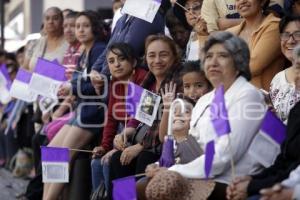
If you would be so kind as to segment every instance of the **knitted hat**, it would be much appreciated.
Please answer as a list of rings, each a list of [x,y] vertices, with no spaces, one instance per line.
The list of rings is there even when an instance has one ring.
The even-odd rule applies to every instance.
[[[146,191],[146,196],[148,200],[184,200],[184,197],[188,196],[189,188],[189,186],[187,180],[180,175],[179,173],[172,171],[167,170],[165,171],[160,172],[153,177],[147,186]]]
[[[178,173],[173,171],[166,170],[158,173],[151,180],[147,186],[146,191],[146,196],[148,200],[206,200],[214,189],[215,185],[214,181],[209,180],[191,179],[187,179],[183,177]]]

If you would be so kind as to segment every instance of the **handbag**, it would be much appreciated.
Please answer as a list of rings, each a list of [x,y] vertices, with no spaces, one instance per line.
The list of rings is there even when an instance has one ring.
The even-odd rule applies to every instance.
[[[75,113],[73,112],[69,112],[71,113],[68,113],[59,118],[56,119],[49,123],[45,126],[45,132],[47,137],[49,141],[50,142],[58,132],[69,120],[75,116]]]
[[[131,142],[133,145],[139,143],[143,145],[144,149],[144,151],[151,152],[155,154],[161,154],[162,146],[159,140],[158,134],[158,130],[159,122],[161,121],[154,121],[152,127],[149,126],[143,123],[140,123],[136,129],[136,131],[133,137]]]

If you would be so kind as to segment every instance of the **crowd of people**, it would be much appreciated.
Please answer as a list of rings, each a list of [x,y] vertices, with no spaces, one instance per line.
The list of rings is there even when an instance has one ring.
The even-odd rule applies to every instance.
[[[90,193],[86,194],[85,199],[114,199],[114,180],[134,175],[145,174],[136,178],[137,199],[154,200],[204,199],[217,200],[249,200],[262,199],[267,200],[300,199],[300,156],[297,149],[300,143],[300,0],[162,0],[152,23],[123,12],[122,8],[126,0],[113,0],[114,16],[111,23],[101,18],[101,14],[91,10],[78,12],[68,9],[63,11],[56,7],[50,7],[43,14],[40,39],[32,41],[13,54],[0,50],[0,64],[5,64],[12,82],[20,68],[33,72],[39,58],[57,62],[65,67],[65,77],[69,80],[60,86],[57,94],[58,102],[50,111],[41,109],[42,98],[32,103],[13,98],[0,108],[0,165],[13,171],[14,176],[31,178],[25,193],[17,196],[21,199],[42,199],[47,200],[68,199],[72,194],[68,183],[42,183],[41,151],[40,146],[72,148],[70,155],[70,181],[80,186],[90,185]],[[156,116],[152,125],[141,122],[129,115],[126,104],[130,81],[162,97],[158,110],[147,110]],[[257,139],[264,119],[268,112],[273,112],[286,127],[285,138],[280,147],[280,152],[272,152],[272,145],[263,140]],[[223,87],[229,125],[228,134],[219,135],[212,122],[212,113],[216,91]],[[89,169],[82,168],[80,173],[87,173],[91,183],[78,182],[77,173],[71,173],[80,154],[76,149],[92,150],[92,155],[88,155]],[[167,147],[168,132],[171,132],[175,142],[174,161],[167,166],[160,165],[159,161]],[[207,146],[214,140],[214,156],[209,177],[206,172]],[[250,153],[253,147],[262,150],[263,161]],[[172,110],[173,101],[181,99],[182,104],[175,103]],[[171,114],[173,121],[168,122]]]

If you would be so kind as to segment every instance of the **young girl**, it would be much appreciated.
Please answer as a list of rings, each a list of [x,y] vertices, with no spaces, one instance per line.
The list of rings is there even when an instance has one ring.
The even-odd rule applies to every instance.
[[[181,81],[183,87],[183,91],[184,95],[185,96],[191,99],[196,103],[200,97],[207,93],[208,92],[212,89],[212,87],[210,83],[206,78],[204,73],[201,69],[200,65],[200,61],[189,61],[185,63],[184,62],[183,68],[180,73]],[[164,106],[164,111],[162,117],[162,119],[160,125],[160,140],[162,143],[167,132],[167,123],[169,114],[168,113],[170,105],[174,99],[175,97],[176,84],[171,83],[165,85],[165,90],[161,90]]]

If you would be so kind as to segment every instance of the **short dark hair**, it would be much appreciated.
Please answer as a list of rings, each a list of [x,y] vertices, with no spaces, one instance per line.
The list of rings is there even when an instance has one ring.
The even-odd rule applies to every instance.
[[[137,62],[137,59],[134,53],[134,51],[132,47],[129,44],[125,43],[114,43],[110,45],[107,50],[107,55],[110,52],[112,52],[116,55],[121,56],[121,55],[127,60],[132,63],[136,60]]]
[[[197,61],[188,61],[183,64],[183,67],[181,71],[180,70],[180,74],[181,80],[183,76],[189,73],[192,73],[193,72],[201,74],[203,77],[204,75],[204,77],[208,84],[209,88],[212,88],[212,86],[208,79],[207,79],[203,70],[201,66],[201,61],[199,60],[195,60]]]
[[[239,75],[240,75],[247,79],[248,81],[251,80],[251,74],[249,65],[250,59],[250,51],[248,46],[246,42],[242,39],[229,32],[221,31],[213,34],[209,36],[208,40],[205,43],[203,50],[205,55],[206,55],[208,51],[213,45],[218,44],[222,44],[224,47],[230,54],[234,62],[234,67],[239,71]],[[206,59],[204,55],[203,65],[204,65]]]
[[[281,20],[279,24],[279,29],[280,33],[283,33],[284,30],[289,23],[295,21],[300,21],[300,16],[290,15],[285,15]]]
[[[65,19],[70,18],[76,18],[78,14],[78,12],[74,11],[70,11],[65,17]]]

